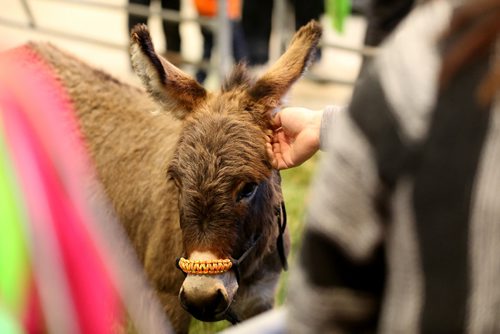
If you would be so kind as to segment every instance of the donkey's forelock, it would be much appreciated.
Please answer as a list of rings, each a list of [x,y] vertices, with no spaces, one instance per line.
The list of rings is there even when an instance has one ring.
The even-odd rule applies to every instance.
[[[248,112],[244,112],[246,117],[236,114],[230,115],[226,114],[202,113],[197,115],[185,124],[183,131],[169,169],[170,176],[176,178],[199,188],[201,192],[212,190],[207,188],[212,184],[213,192],[225,187],[226,183],[234,181],[230,178],[243,178],[248,180],[258,181],[268,177],[271,169],[271,165],[265,149],[265,135],[256,123],[251,120],[252,116]]]
[[[245,62],[239,62],[234,68],[227,79],[224,82],[222,86],[222,92],[227,92],[236,89],[247,89],[251,87],[255,80],[250,74],[248,70]]]
[[[271,114],[281,103],[281,95],[275,98],[263,99],[256,98],[252,93],[256,88],[256,86],[266,89],[269,96],[274,94],[273,87],[266,87],[266,83],[259,82],[248,70],[246,63],[242,62],[237,64],[223,84],[221,88],[221,93],[218,98],[212,102],[212,111],[218,111],[231,112],[239,116],[241,120],[248,120],[252,123],[258,126],[261,130],[266,131],[272,128],[272,119]]]

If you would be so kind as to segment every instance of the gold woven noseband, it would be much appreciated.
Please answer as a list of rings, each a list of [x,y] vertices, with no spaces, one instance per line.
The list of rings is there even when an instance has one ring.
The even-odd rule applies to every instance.
[[[184,273],[189,274],[206,274],[211,275],[220,274],[226,272],[231,269],[232,265],[232,261],[229,259],[203,260],[189,260],[181,257],[178,262],[178,266]]]

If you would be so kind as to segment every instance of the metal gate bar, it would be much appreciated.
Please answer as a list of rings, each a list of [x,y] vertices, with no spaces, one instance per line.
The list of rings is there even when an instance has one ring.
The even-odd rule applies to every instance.
[[[136,4],[112,4],[91,0],[37,0],[40,1],[48,1],[79,5],[117,11],[122,11],[144,17],[157,16],[164,20],[175,22],[194,22],[213,30],[218,52],[213,53],[217,58],[215,62],[217,65],[213,66],[210,61],[204,61],[194,62],[183,59],[183,64],[193,65],[199,68],[211,69],[215,67],[218,72],[219,79],[225,78],[230,68],[231,62],[230,46],[231,32],[229,28],[229,20],[224,11],[220,11],[217,17],[213,19],[201,16],[197,17],[190,17],[180,14],[178,11],[166,9],[151,9],[147,6]],[[0,18],[0,24],[21,29],[35,30],[38,32],[54,36],[118,50],[122,50],[128,52],[128,44],[116,43],[111,41],[70,33],[55,29],[43,27],[37,24],[29,3],[25,0],[21,0],[22,7],[28,20],[28,24],[22,23],[12,20]],[[226,5],[226,0],[218,0],[219,8],[224,8]]]
[[[220,82],[229,72],[232,64],[231,47],[232,34],[227,14],[227,0],[217,0],[219,10],[216,18],[199,17],[190,17],[182,15],[178,11],[166,9],[151,9],[147,6],[138,4],[117,4],[103,3],[97,0],[35,0],[39,1],[52,1],[117,11],[123,11],[127,13],[146,17],[157,16],[163,20],[174,22],[195,22],[212,30],[216,39],[215,65],[210,61],[191,62],[183,58],[183,63],[201,68],[210,69],[216,68]],[[60,30],[38,26],[28,0],[20,0],[29,24],[22,23],[0,17],[0,24],[16,28],[35,30],[39,32],[63,38],[128,52],[128,45],[66,32]],[[372,57],[377,53],[377,48],[365,46],[361,48],[351,47],[334,43],[321,42],[320,48],[333,48],[359,54],[364,57]],[[279,26],[285,22],[284,17],[287,8],[284,0],[268,0],[275,1],[277,11],[275,19]],[[353,86],[354,82],[339,78],[318,78],[314,76],[308,76],[313,80],[325,83],[334,83]],[[279,42],[283,44],[282,38],[278,38]],[[283,37],[283,31],[278,35]],[[278,30],[286,28],[282,26]]]

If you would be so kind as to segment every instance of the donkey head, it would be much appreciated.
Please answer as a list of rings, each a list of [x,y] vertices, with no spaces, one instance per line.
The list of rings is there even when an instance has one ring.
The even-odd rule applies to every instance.
[[[272,113],[280,104],[282,98],[304,71],[312,56],[321,34],[319,23],[311,22],[297,32],[285,54],[258,81],[251,78],[244,65],[237,65],[219,93],[208,92],[192,78],[155,53],[148,31],[144,25],[136,26],[132,32],[131,53],[133,67],[149,93],[162,107],[165,112],[182,121],[182,129],[173,158],[168,168],[168,178],[177,184],[180,222],[183,237],[184,255],[179,265],[187,275],[179,294],[181,305],[197,318],[206,321],[245,318],[272,307],[273,290],[259,300],[249,287],[259,281],[269,285],[265,270],[274,278],[271,286],[275,286],[288,246],[276,241],[283,238],[283,209],[279,173],[272,168],[266,149],[266,144],[272,129]],[[244,302],[250,297],[252,302]]]

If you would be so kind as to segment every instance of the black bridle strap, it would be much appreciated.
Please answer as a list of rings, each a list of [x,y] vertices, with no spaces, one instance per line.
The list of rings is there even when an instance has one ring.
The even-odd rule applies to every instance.
[[[187,272],[186,274],[182,269],[179,264],[181,258],[179,257],[177,257],[175,262],[176,268],[180,270],[184,275],[185,276],[187,276]]]
[[[282,265],[283,269],[286,271],[288,268],[287,258],[285,253],[284,242],[284,234],[286,229],[287,221],[287,217],[285,205],[284,201],[281,201],[280,208],[276,211],[278,212],[277,216],[277,220],[279,232],[277,239],[277,249]]]
[[[231,269],[234,270],[234,271],[238,284],[240,283],[240,272],[239,267],[240,265],[254,248],[256,246],[262,235],[260,235],[252,244],[238,259],[230,258],[232,265]]]
[[[285,205],[284,201],[281,201],[280,206],[276,211],[276,215],[278,227],[277,248],[278,253],[282,266],[285,271],[288,269],[288,265],[284,247],[284,234],[286,229],[287,221],[287,217]],[[239,266],[256,245],[262,236],[260,235],[246,251],[242,255],[239,259],[230,258],[232,265],[231,269],[233,269],[235,273],[237,280],[239,285],[240,279],[240,273]]]

